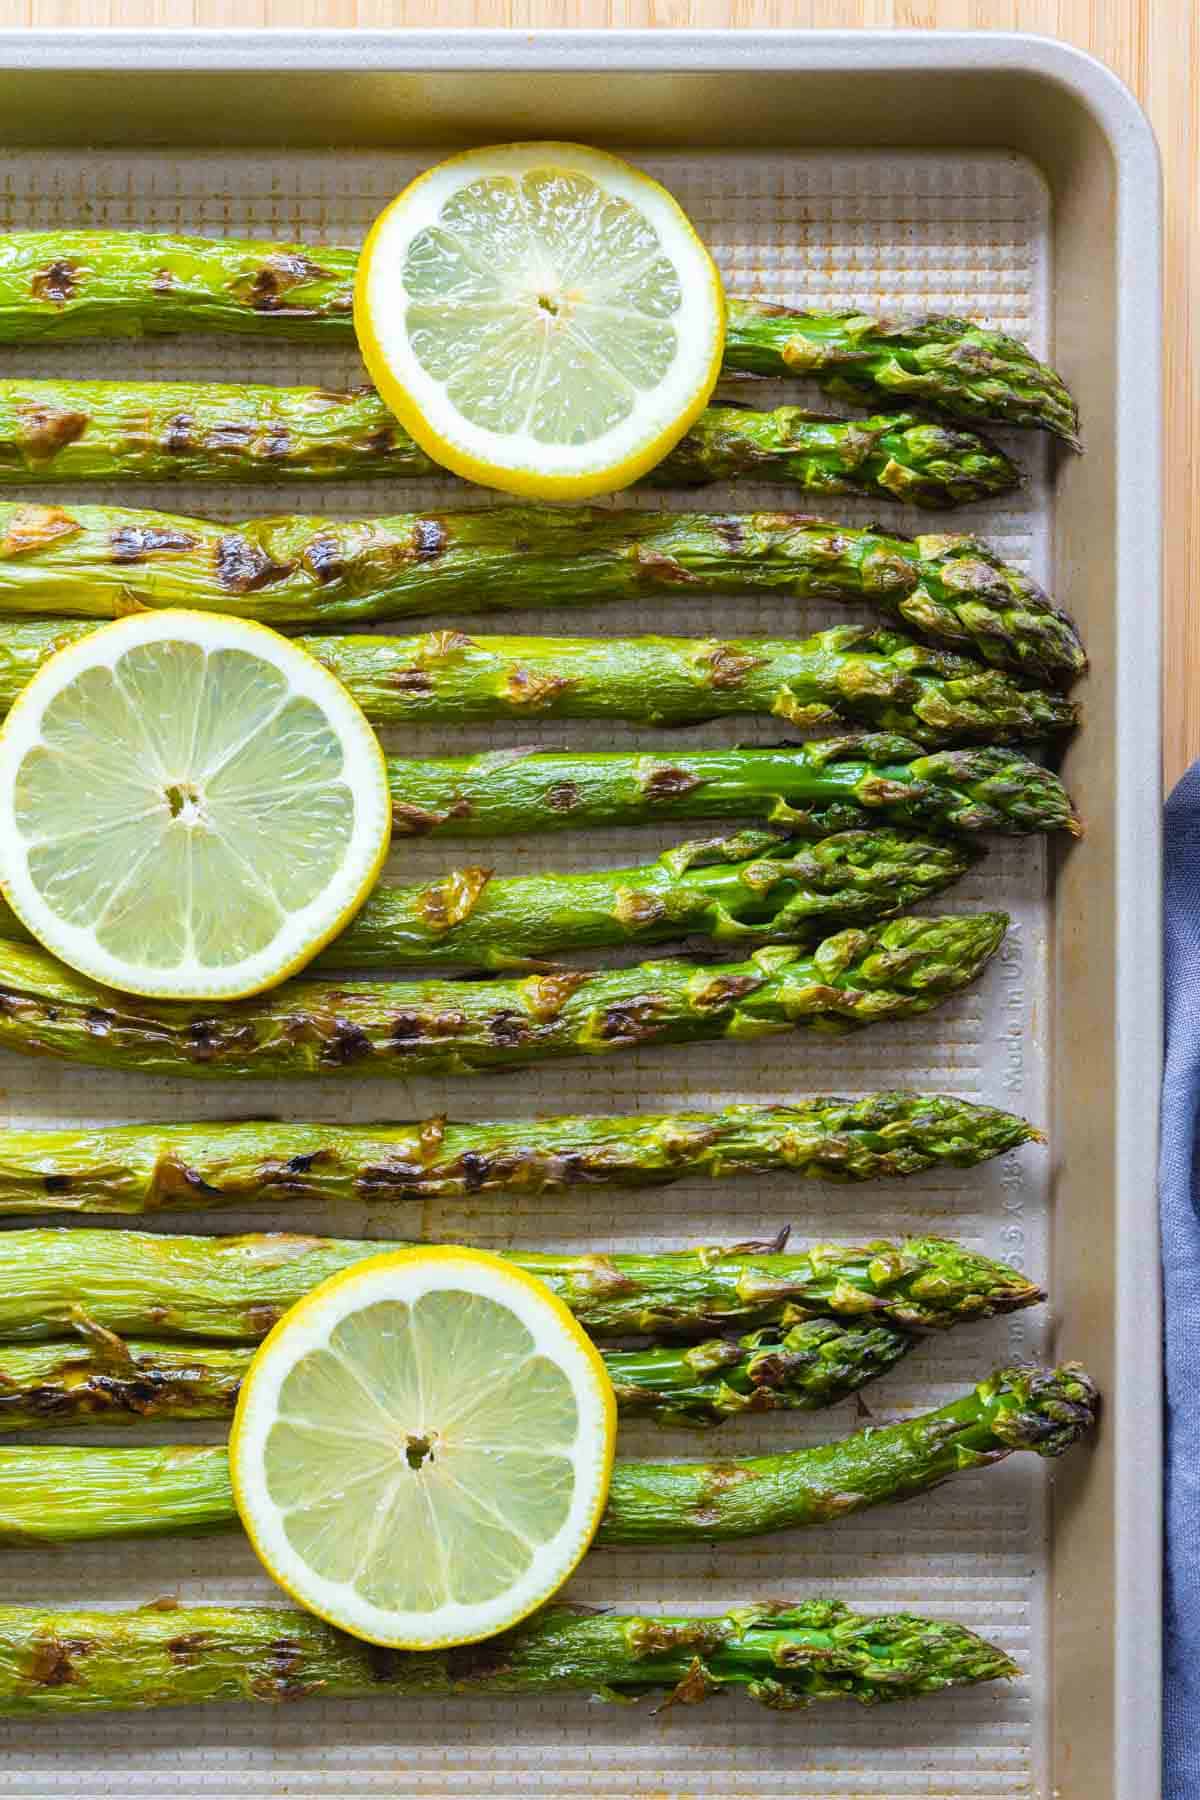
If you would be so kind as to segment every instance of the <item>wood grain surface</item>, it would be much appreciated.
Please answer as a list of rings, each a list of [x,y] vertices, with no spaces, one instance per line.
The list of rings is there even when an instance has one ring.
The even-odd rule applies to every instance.
[[[1200,753],[1200,528],[1192,496],[1193,464],[1200,435],[1200,346],[1194,321],[1200,301],[1200,226],[1197,191],[1200,168],[1200,0],[0,0],[0,25],[8,27],[311,28],[455,27],[574,28],[917,28],[1014,30],[1058,36],[1094,54],[1116,71],[1147,108],[1158,135],[1166,178],[1166,570],[1164,770],[1169,783]]]

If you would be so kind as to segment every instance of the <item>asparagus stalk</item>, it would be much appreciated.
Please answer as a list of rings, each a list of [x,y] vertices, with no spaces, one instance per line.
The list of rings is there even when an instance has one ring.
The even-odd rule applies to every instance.
[[[453,630],[399,638],[375,635],[305,636],[298,642],[346,684],[373,723],[387,725],[576,719],[620,721],[660,728],[752,715],[776,716],[806,729],[823,722],[905,720],[925,739],[976,734],[990,724],[999,732],[1057,735],[1076,724],[1077,711],[1057,696],[1031,698],[1031,687],[954,653],[919,644],[894,631],[843,625],[799,639],[602,638],[598,639],[471,637]],[[0,704],[8,704],[55,647],[87,634],[90,624],[51,620],[0,622]]]
[[[947,315],[875,317],[857,312],[801,312],[755,300],[729,300],[724,366],[729,372],[773,376],[788,374],[814,376],[826,393],[858,405],[898,396],[956,417],[1048,431],[1076,449],[1080,448],[1078,409],[1062,378],[1019,340],[974,321]]]
[[[1042,1142],[1042,1134],[1022,1118],[950,1096],[887,1092],[851,1099],[822,1096],[791,1106],[735,1105],[718,1111],[455,1123],[440,1117],[410,1124],[361,1126],[260,1122],[136,1125],[52,1131],[0,1131],[0,1216],[47,1211],[128,1214],[295,1199],[322,1203],[444,1200],[484,1192],[557,1192],[574,1185],[666,1186],[681,1180],[786,1173],[794,1178],[851,1181],[898,1178],[938,1167],[969,1168],[1028,1142]]]
[[[564,951],[656,944],[691,936],[742,951],[763,943],[815,943],[832,927],[885,919],[941,892],[968,872],[977,859],[969,846],[878,828],[835,834],[796,850],[772,844],[770,854],[746,856],[746,837],[690,843],[665,852],[653,863],[623,870],[497,878],[479,866],[457,869],[429,885],[380,884],[349,926],[312,966],[367,971],[416,966],[512,969]]]
[[[1067,1363],[1053,1370],[1020,1367],[1000,1368],[964,1396],[932,1412],[888,1426],[871,1426],[849,1437],[799,1451],[715,1465],[617,1463],[596,1542],[602,1545],[683,1545],[712,1540],[723,1541],[833,1522],[869,1507],[914,1497],[958,1475],[1002,1461],[1016,1449],[1057,1458],[1093,1428],[1098,1391],[1079,1363]],[[14,1456],[12,1487],[18,1506],[28,1495],[36,1512],[36,1487],[19,1473],[21,1452],[4,1448],[0,1457]],[[212,1461],[211,1514],[201,1507],[205,1530],[218,1507],[217,1489],[228,1484],[219,1446]],[[0,1518],[7,1473],[0,1462]],[[131,1457],[138,1452],[115,1450],[111,1457]],[[74,1532],[75,1516],[63,1523]],[[83,1460],[87,1451],[67,1451]]]
[[[446,479],[448,473],[422,451],[370,387],[341,392],[318,388],[172,382],[110,382],[6,379],[0,382],[0,485],[51,480],[96,481],[122,480],[263,483],[355,479]],[[1021,473],[1005,454],[977,436],[901,412],[850,421],[790,406],[763,413],[723,403],[709,407],[676,448],[642,480],[653,487],[686,487],[743,479],[779,483],[820,495],[865,494],[934,508],[969,503],[1016,487]]]
[[[167,1343],[127,1340],[81,1319],[78,1326],[84,1335],[77,1341],[0,1348],[0,1431],[21,1431],[95,1424],[135,1424],[166,1419],[189,1420],[231,1417],[243,1375],[254,1353],[254,1346],[204,1346],[198,1350]]]
[[[851,928],[825,939],[807,956],[785,946],[765,946],[740,963],[718,965],[679,958],[608,971],[557,970],[510,980],[395,982],[292,980],[247,1000],[227,1003],[163,1002],[122,994],[74,973],[41,950],[0,942],[0,1048],[144,1074],[214,1078],[292,1078],[316,1075],[446,1076],[497,1072],[575,1056],[609,1054],[673,1043],[752,1039],[798,1028],[842,1032],[879,1022],[921,1016],[970,984],[998,949],[1008,926],[1007,914],[981,913],[935,917],[903,916],[879,927]]]
[[[1021,1272],[944,1239],[917,1237],[896,1244],[820,1245],[787,1255],[778,1240],[650,1255],[506,1251],[508,1260],[546,1283],[591,1335],[601,1340],[649,1336],[698,1337],[832,1317],[920,1332],[1021,1309],[1045,1297]],[[116,1256],[112,1234],[103,1230],[43,1228],[0,1233],[0,1341],[41,1341],[99,1329],[122,1336],[256,1343],[313,1286],[381,1249],[380,1243],[275,1233],[224,1237],[122,1232]]]
[[[341,629],[370,620],[645,600],[658,593],[694,598],[741,591],[851,603],[867,600],[901,625],[995,664],[1056,681],[1079,674],[1087,663],[1076,627],[1035,582],[971,536],[926,534],[917,538],[817,522],[792,513],[707,514],[501,507],[358,520],[292,516],[229,525],[168,514],[89,505],[52,506],[0,502],[0,613],[112,617],[140,607],[184,606],[254,617],[275,627],[323,626]],[[689,689],[739,689],[756,670],[739,647],[710,642],[677,651],[695,658]],[[442,632],[424,640],[430,661],[460,660],[466,641]],[[619,676],[626,693],[656,671],[637,667]]]
[[[496,878],[483,867],[459,868],[429,885],[379,885],[356,917],[313,966],[365,971],[417,965],[506,969],[569,950],[595,950],[699,937],[742,951],[760,943],[814,943],[831,928],[887,918],[945,890],[973,867],[977,856],[961,843],[943,842],[883,828],[835,834],[796,850],[774,845],[772,855],[745,857],[745,838],[686,843],[639,867],[612,871]]]
[[[496,751],[473,756],[397,759],[389,764],[394,836],[435,834],[469,838],[755,814],[785,837],[815,835],[866,824],[879,815],[896,825],[924,822],[970,830],[1059,827],[1079,832],[1070,804],[1056,778],[1034,764],[996,749],[916,757],[911,742],[903,746],[911,760],[886,762],[889,751],[899,758],[901,741],[858,739],[761,749],[692,752],[664,757],[638,753]],[[749,834],[743,841],[756,848],[768,848],[766,836]]]
[[[9,234],[0,246],[0,341],[145,336],[186,332],[231,332],[294,339],[351,342],[355,250],[227,238],[217,240],[156,233],[56,231]],[[1016,339],[973,322],[942,315],[889,319],[848,312],[802,311],[732,296],[727,301],[725,371],[770,376],[811,375],[857,402],[902,394],[957,416],[1046,429],[1072,443],[1077,441],[1076,407],[1060,378]]]
[[[237,1701],[270,1702],[305,1698],[509,1696],[579,1693],[628,1701],[661,1691],[667,1703],[695,1704],[727,1688],[777,1710],[842,1699],[873,1705],[1019,1674],[1003,1651],[956,1624],[907,1616],[862,1617],[834,1600],[813,1601],[745,1607],[720,1617],[626,1616],[555,1602],[514,1629],[481,1645],[416,1653],[384,1649],[344,1634],[307,1612],[270,1608],[182,1608],[164,1601],[129,1613],[0,1607],[0,1715],[40,1715]]]
[[[963,843],[938,841],[885,827],[834,834],[803,848],[789,848],[760,834],[688,843],[665,852],[652,864],[617,870],[495,878],[490,869],[474,866],[454,869],[433,882],[415,885],[380,883],[347,928],[309,966],[361,972],[405,968],[528,969],[559,952],[645,945],[702,937],[743,950],[765,943],[814,943],[832,927],[888,918],[950,886],[972,867],[978,854]],[[32,934],[0,895],[0,939],[34,944]]]
[[[819,1409],[845,1399],[901,1361],[917,1341],[911,1334],[883,1324],[854,1324],[820,1317],[783,1329],[775,1325],[734,1340],[719,1337],[694,1344],[664,1344],[602,1352],[621,1413],[677,1425],[711,1426],[744,1412]],[[255,1352],[254,1345],[184,1347],[168,1342],[129,1341],[81,1320],[82,1342],[0,1347],[0,1432],[96,1424],[139,1424],[149,1420],[230,1418],[242,1378]]]
[[[595,1541],[601,1545],[674,1546],[736,1539],[832,1522],[872,1506],[914,1497],[955,1476],[999,1462],[1018,1449],[1058,1457],[1093,1427],[1098,1397],[1094,1385],[1078,1363],[1054,1369],[1002,1368],[953,1403],[923,1415],[804,1450],[719,1464],[618,1462],[614,1467],[607,1506]],[[225,1445],[174,1445],[151,1448],[0,1445],[0,1544],[62,1543],[233,1530],[240,1524],[230,1485]]]
[[[763,713],[811,726],[826,710],[872,717],[910,707],[910,720],[925,738],[967,720],[957,702],[966,665],[906,645],[897,636],[842,627],[799,641],[762,640],[469,638],[452,631],[398,639],[369,636],[308,637],[299,641],[346,685],[374,724],[489,722],[533,718],[615,719],[656,726],[691,724],[718,717]],[[549,782],[556,799],[508,822],[508,806],[497,811],[495,790],[513,753],[486,762],[491,807],[486,832],[575,825],[581,806],[592,824],[766,813],[817,833],[855,828],[871,814],[890,824],[1018,833],[1079,828],[1069,798],[1056,776],[1018,753],[991,746],[924,755],[914,739],[880,732],[763,749],[692,753],[663,759],[619,753],[579,754],[568,772],[557,763]],[[6,709],[49,655],[93,630],[89,621],[0,619],[0,710]],[[1066,727],[1076,716],[1067,703],[1040,697],[1028,722],[1048,731]],[[393,760],[389,772],[400,799],[397,828],[411,830],[422,821],[404,814],[405,760]],[[459,801],[443,826],[470,830]],[[943,681],[934,675],[929,659],[950,663]]]
[[[703,1427],[717,1425],[736,1415],[776,1410],[816,1410],[839,1402],[894,1367],[915,1346],[913,1335],[882,1324],[849,1325],[834,1319],[811,1319],[785,1330],[772,1326],[733,1340],[718,1338],[691,1345],[655,1345],[646,1349],[606,1350],[603,1355],[622,1416],[646,1416],[664,1424]]]
[[[706,485],[720,480],[786,484],[814,496],[866,495],[933,510],[968,505],[1013,491],[1023,483],[1022,471],[996,444],[975,434],[911,411],[879,413],[851,420],[787,405],[762,412],[730,403],[710,405],[670,453],[640,484],[657,487]]]
[[[452,631],[405,639],[368,636],[300,638],[300,643],[341,679],[376,724],[537,717],[617,718],[657,725],[757,712],[774,714],[803,729],[847,721],[883,727],[930,746],[1058,737],[1074,728],[1079,711],[1069,699],[1033,687],[1028,681],[887,630],[841,625],[798,641],[628,640],[568,640],[557,675],[549,671],[557,640],[544,640],[521,662]],[[89,634],[94,626],[64,620],[0,621],[0,701],[11,705],[32,674],[58,649]],[[500,761],[529,753],[509,750]]]
[[[390,762],[394,835],[492,836],[619,825],[756,816],[787,837],[852,829],[873,822],[1011,834],[1064,830],[1078,836],[1081,829],[1068,796],[1055,774],[1015,751],[985,746],[924,754],[914,741],[888,735],[852,734],[844,737],[762,748],[676,752],[664,757],[641,753],[527,753],[448,759],[395,759]]]

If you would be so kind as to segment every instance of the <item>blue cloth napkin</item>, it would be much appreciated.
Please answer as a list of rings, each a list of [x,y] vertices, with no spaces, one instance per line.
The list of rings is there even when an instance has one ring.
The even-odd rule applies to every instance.
[[[1166,1053],[1162,1118],[1160,1193],[1164,1282],[1166,1390],[1166,1488],[1164,1800],[1200,1800],[1200,1149],[1197,1142],[1200,1119],[1200,761],[1179,782],[1167,801],[1164,853],[1165,1005]]]

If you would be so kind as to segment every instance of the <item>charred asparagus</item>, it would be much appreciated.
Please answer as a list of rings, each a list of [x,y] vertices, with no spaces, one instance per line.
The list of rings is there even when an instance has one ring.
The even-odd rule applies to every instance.
[[[821,1096],[789,1106],[735,1105],[716,1111],[453,1123],[439,1117],[411,1124],[360,1126],[267,1122],[209,1123],[0,1132],[0,1216],[32,1212],[155,1214],[170,1209],[218,1208],[269,1199],[335,1203],[449,1199],[482,1192],[557,1192],[574,1185],[664,1186],[683,1179],[733,1177],[778,1172],[800,1179],[859,1181],[903,1177],[934,1167],[969,1168],[1028,1142],[1042,1142],[1042,1133],[1020,1117],[951,1096],[887,1092],[853,1099]]]
[[[717,1464],[617,1462],[596,1543],[600,1545],[682,1545],[734,1539],[833,1522],[869,1507],[919,1495],[958,1475],[996,1464],[1017,1449],[1056,1458],[1093,1428],[1098,1399],[1096,1388],[1080,1365],[1069,1362],[1056,1369],[1002,1368],[952,1404],[891,1426],[873,1426],[836,1442],[778,1455]],[[71,1543],[101,1539],[201,1533],[238,1529],[225,1447],[186,1444],[143,1448],[0,1445],[0,1544]],[[407,1467],[402,1444],[397,1447],[397,1467]]]
[[[542,1061],[684,1042],[750,1039],[796,1029],[846,1031],[880,1021],[921,1016],[970,984],[995,953],[1008,927],[1006,914],[984,913],[938,917],[903,916],[884,925],[840,932],[806,955],[783,946],[766,946],[741,963],[721,965],[677,959],[606,971],[559,970],[515,980],[395,982],[292,980],[251,999],[226,1003],[160,1002],[122,994],[76,975],[46,953],[16,943],[0,943],[0,1048],[146,1074],[215,1078],[326,1075],[456,1075],[503,1071]]]
[[[812,1600],[800,1605],[748,1606],[718,1618],[607,1615],[557,1602],[487,1645],[419,1653],[392,1652],[345,1635],[306,1612],[271,1608],[183,1608],[160,1602],[132,1613],[0,1607],[0,1715],[78,1715],[96,1711],[235,1701],[274,1702],[304,1698],[498,1696],[582,1694],[629,1700],[664,1691],[668,1702],[692,1705],[727,1687],[778,1711],[841,1698],[876,1705],[1019,1673],[1005,1653],[956,1624],[898,1615],[864,1618],[835,1601]]]
[[[653,1418],[662,1423],[706,1427],[747,1412],[819,1409],[845,1398],[889,1370],[915,1346],[914,1336],[889,1325],[816,1318],[785,1328],[770,1326],[737,1339],[715,1338],[692,1344],[656,1344],[638,1349],[606,1349],[603,1354],[622,1414]],[[255,1346],[182,1346],[168,1342],[129,1341],[80,1320],[85,1335],[75,1343],[0,1346],[0,1432],[99,1424],[139,1424],[156,1420],[230,1418]]]
[[[304,516],[248,521],[238,525],[95,505],[48,506],[0,502],[0,613],[108,617],[139,607],[183,606],[247,615],[276,626],[345,626],[421,613],[439,618],[533,607],[567,607],[606,601],[643,601],[657,593],[691,599],[739,591],[845,603],[869,602],[898,623],[950,647],[1038,678],[1069,679],[1085,668],[1086,658],[1074,623],[1033,580],[971,536],[941,534],[916,537],[821,523],[790,513],[706,514],[500,507],[352,521]],[[735,688],[749,673],[743,653],[732,647],[708,674]],[[434,659],[464,647],[444,636]],[[697,678],[704,682],[704,645],[696,646]],[[0,457],[3,451],[3,389],[0,385]]]
[[[1045,1297],[1021,1272],[946,1240],[925,1237],[855,1246],[825,1244],[787,1255],[776,1240],[649,1255],[507,1252],[518,1267],[546,1282],[593,1336],[603,1339],[669,1335],[686,1339],[830,1317],[921,1332],[1024,1308]],[[225,1237],[121,1233],[117,1257],[111,1232],[83,1229],[35,1229],[0,1232],[0,1343],[60,1339],[76,1328],[136,1337],[251,1342],[260,1340],[290,1306],[326,1278],[381,1250],[380,1243],[275,1233]]]
[[[131,232],[58,231],[9,234],[0,246],[0,341],[144,336],[199,331],[352,342],[352,300],[357,251],[346,248]],[[1077,442],[1077,410],[1062,380],[1017,340],[972,321],[941,315],[887,319],[846,311],[807,311],[731,296],[727,303],[725,371],[769,376],[810,375],[859,404],[902,395],[956,416],[1046,429],[1072,443]]]

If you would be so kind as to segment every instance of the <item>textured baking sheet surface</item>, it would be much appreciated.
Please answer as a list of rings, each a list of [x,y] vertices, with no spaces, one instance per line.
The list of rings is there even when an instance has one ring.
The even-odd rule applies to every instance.
[[[1026,1672],[1016,1683],[867,1713],[844,1705],[779,1716],[732,1698],[664,1713],[584,1702],[320,1703],[282,1708],[229,1707],[0,1727],[0,1794],[209,1796],[546,1795],[904,1797],[985,1800],[1045,1794],[1044,1471],[1017,1457],[922,1500],[826,1528],[710,1550],[593,1553],[569,1588],[572,1598],[618,1607],[713,1611],[751,1599],[835,1594],[868,1611],[907,1607],[962,1621],[1002,1643]],[[1040,842],[993,847],[984,868],[933,909],[1002,906],[1015,920],[1006,946],[977,989],[922,1021],[833,1041],[805,1036],[593,1060],[495,1080],[230,1085],[143,1082],[3,1056],[0,1101],[11,1123],[189,1119],[264,1112],[328,1120],[662,1109],[902,1085],[952,1091],[1046,1119],[1046,873]],[[715,252],[730,291],[816,305],[968,312],[1026,337],[1044,352],[1049,279],[1047,197],[1035,168],[1014,156],[839,155],[638,157],[674,190]],[[162,1230],[292,1228],[381,1238],[426,1236],[493,1246],[661,1247],[763,1236],[790,1220],[797,1242],[941,1231],[1047,1276],[1048,1152],[1027,1149],[975,1171],[851,1189],[777,1179],[682,1185],[656,1192],[480,1199],[438,1207],[258,1210],[155,1221]],[[88,225],[357,241],[381,205],[430,159],[404,156],[47,156],[18,152],[0,171],[0,230]],[[5,1600],[119,1606],[176,1593],[186,1602],[277,1598],[240,1539],[6,1555]],[[0,350],[0,372],[341,383],[363,378],[353,354],[232,339]],[[494,630],[795,634],[866,613],[753,599],[655,600],[650,605],[506,617]],[[1007,1357],[1046,1353],[1051,1320],[1038,1311],[929,1340],[867,1396],[877,1418],[936,1406]],[[448,482],[256,489],[122,488],[121,501],[225,517],[299,509],[347,515],[487,500]],[[1048,575],[1049,451],[1029,434],[997,434],[1032,477],[1017,499],[961,512],[945,524],[983,532],[1012,560]],[[859,1424],[851,1403],[821,1415],[737,1421],[718,1434],[623,1430],[624,1455],[734,1456],[841,1435]],[[640,862],[689,830],[503,840],[485,851],[498,871]],[[562,725],[392,734],[392,749],[463,750],[523,741],[597,748],[664,744],[650,732]],[[778,487],[638,496],[642,507],[773,507],[792,503]],[[411,880],[481,856],[483,849],[401,842],[391,872]],[[844,501],[826,516],[920,530],[930,519],[887,503]],[[683,733],[690,745],[777,740],[779,726],[748,721]],[[756,403],[819,396],[758,386]]]

